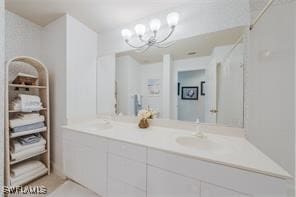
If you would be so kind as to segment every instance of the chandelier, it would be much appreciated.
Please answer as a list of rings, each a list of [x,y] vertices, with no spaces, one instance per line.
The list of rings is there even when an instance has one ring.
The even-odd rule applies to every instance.
[[[139,40],[142,44],[140,45],[131,44],[130,41],[133,34],[129,29],[124,29],[120,32],[124,40],[130,47],[135,48],[137,52],[144,52],[150,48],[152,46],[159,48],[166,48],[174,44],[176,42],[163,43],[168,40],[173,33],[179,20],[179,13],[175,12],[174,12],[167,15],[167,21],[168,25],[170,28],[170,30],[166,37],[159,39],[157,37],[157,33],[158,33],[161,26],[161,21],[158,19],[152,19],[149,24],[152,34],[145,34],[146,32],[146,26],[142,24],[137,24],[134,29],[137,36]]]

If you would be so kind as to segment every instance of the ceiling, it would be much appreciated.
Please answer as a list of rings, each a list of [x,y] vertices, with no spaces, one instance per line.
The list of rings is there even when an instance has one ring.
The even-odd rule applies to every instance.
[[[170,9],[172,9],[183,4],[194,2],[205,2],[204,0],[132,0],[5,0],[6,9],[31,21],[43,27],[66,13],[74,17],[92,29],[99,33],[100,32],[109,30],[119,26],[123,26],[133,21]],[[206,2],[211,1],[214,0],[207,0]]]
[[[243,33],[246,27],[239,27],[235,28],[229,29],[223,31],[215,32],[201,35],[177,41],[174,45],[168,48],[161,48],[163,49],[152,47],[144,53],[139,53],[135,51],[130,51],[117,54],[117,56],[123,56],[128,55],[132,57],[140,63],[144,64],[158,62],[162,61],[163,54],[171,54],[174,59],[183,59],[195,57],[211,56],[212,52],[215,47],[220,46],[235,44],[239,39]],[[196,52],[196,54],[192,55],[187,54],[191,52]]]

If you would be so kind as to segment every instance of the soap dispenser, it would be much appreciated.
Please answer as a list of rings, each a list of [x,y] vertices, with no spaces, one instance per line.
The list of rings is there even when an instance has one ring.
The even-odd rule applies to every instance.
[[[200,122],[199,118],[197,118],[195,124],[196,122],[196,132],[193,133],[194,136],[198,138],[203,138],[201,139],[206,138],[206,136],[201,128]]]

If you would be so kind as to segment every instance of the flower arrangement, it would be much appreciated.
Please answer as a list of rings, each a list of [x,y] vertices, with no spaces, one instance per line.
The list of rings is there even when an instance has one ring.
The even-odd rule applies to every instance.
[[[147,109],[140,110],[138,113],[138,117],[140,121],[138,125],[141,128],[148,128],[149,126],[148,118],[149,119],[153,119],[154,117],[157,113],[148,107]]]

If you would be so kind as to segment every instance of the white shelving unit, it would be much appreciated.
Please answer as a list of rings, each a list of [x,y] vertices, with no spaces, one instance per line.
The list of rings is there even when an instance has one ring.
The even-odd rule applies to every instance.
[[[47,167],[47,171],[37,177],[32,178],[32,180],[28,180],[22,184],[28,183],[39,177],[50,173],[50,123],[49,100],[49,87],[48,72],[46,67],[39,61],[30,57],[22,56],[11,59],[6,65],[6,91],[5,122],[5,185],[10,185],[11,167],[16,164],[32,159],[36,160],[40,160]],[[26,94],[34,95],[38,95],[41,99],[44,108],[43,108],[38,112],[45,117],[44,121],[46,128],[27,131],[18,133],[14,133],[10,132],[9,120],[14,117],[18,113],[22,113],[22,112],[9,109],[9,105],[12,100],[22,91],[26,91]],[[18,160],[12,160],[10,156],[10,146],[11,140],[21,136],[29,135],[34,133],[40,133],[46,141],[46,149],[37,153],[32,154]],[[38,80],[36,85],[26,85],[12,84],[13,77],[19,72],[31,74],[38,76]]]

